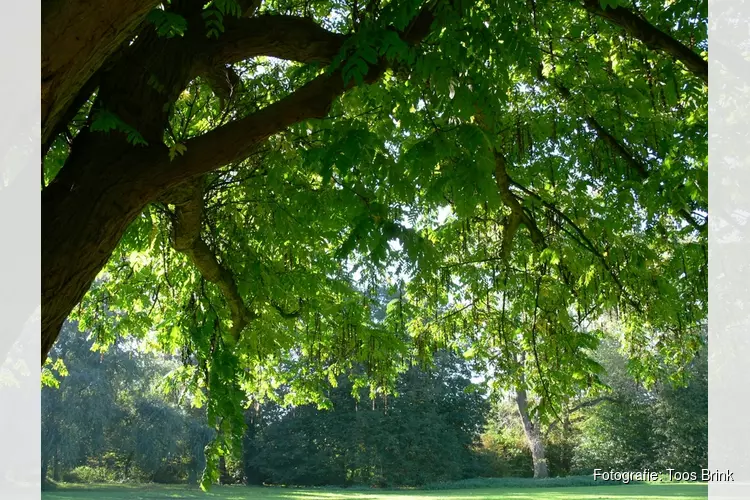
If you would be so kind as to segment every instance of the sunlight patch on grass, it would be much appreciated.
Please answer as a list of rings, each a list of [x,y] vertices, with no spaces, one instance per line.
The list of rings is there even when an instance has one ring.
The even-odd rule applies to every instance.
[[[42,492],[42,500],[165,500],[169,499],[190,500],[196,499],[215,500],[399,500],[426,499],[469,500],[633,500],[671,500],[677,498],[688,500],[705,500],[708,496],[708,489],[706,484],[640,484],[632,485],[597,487],[537,488],[485,488],[433,491],[407,490],[383,491],[352,491],[344,489],[303,489],[272,487],[247,487],[237,486],[215,487],[207,494],[196,488],[181,486],[164,486],[152,485],[141,487],[115,486],[98,486],[84,487],[64,485],[53,491]]]

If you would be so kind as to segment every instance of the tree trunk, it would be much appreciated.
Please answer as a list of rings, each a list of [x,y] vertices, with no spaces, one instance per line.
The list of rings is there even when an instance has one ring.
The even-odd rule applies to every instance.
[[[41,360],[43,364],[66,318],[88,289],[113,252],[125,230],[146,204],[147,200],[134,191],[128,193],[125,186],[119,186],[102,178],[102,182],[90,181],[77,185],[72,182],[66,193],[66,186],[61,182],[49,186],[42,195],[42,289]]]
[[[532,421],[528,411],[528,401],[525,389],[516,389],[516,401],[519,413],[522,420],[526,439],[532,455],[534,474],[534,478],[544,478],[548,477],[548,467],[543,439],[538,420]]]
[[[53,480],[57,482],[61,481],[61,465],[58,457],[56,453],[53,460]]]
[[[44,458],[43,457],[41,464],[41,483],[43,488],[47,482],[47,476],[49,465],[48,459]]]
[[[226,464],[226,460],[224,456],[220,456],[219,461],[218,467],[219,471],[219,482],[221,485],[230,484],[231,482],[230,477],[227,470]]]
[[[109,56],[125,43],[149,11],[158,4],[158,0],[110,0],[105,2],[98,0],[44,0],[42,7],[42,50],[41,73],[42,129],[42,144],[46,144],[57,129],[68,109],[79,92]]]
[[[116,115],[140,133],[154,147],[132,146],[119,131],[106,134],[84,130],[76,137],[71,147],[71,153],[60,173],[42,192],[42,338],[41,363],[45,361],[64,321],[86,292],[115,249],[127,227],[149,202],[156,201],[158,195],[168,187],[138,169],[167,147],[161,145],[163,131],[168,121],[167,103],[172,102],[189,81],[194,62],[193,55],[175,40],[159,38],[155,32],[143,33],[122,58],[101,77],[96,105]],[[149,83],[153,78],[161,83],[159,90]]]
[[[162,193],[191,178],[243,158],[266,138],[304,119],[325,117],[334,98],[344,91],[340,74],[315,80],[291,95],[246,118],[187,142],[188,153],[175,162],[170,161],[167,147],[162,142],[164,130],[168,123],[169,107],[204,62],[196,47],[206,43],[202,31],[177,39],[161,39],[154,30],[142,32],[135,43],[99,77],[99,89],[95,106],[112,113],[139,133],[149,146],[134,146],[127,141],[123,133],[115,131],[105,134],[84,129],[75,139],[71,147],[71,153],[59,174],[42,192],[42,286],[41,363],[44,363],[65,319],[80,301],[117,246],[126,229],[148,203],[157,201]],[[190,20],[196,15],[187,10],[184,14]]]

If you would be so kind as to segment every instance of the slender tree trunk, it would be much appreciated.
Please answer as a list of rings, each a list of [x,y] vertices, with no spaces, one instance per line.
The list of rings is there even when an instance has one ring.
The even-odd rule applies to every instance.
[[[61,465],[58,457],[57,454],[56,454],[53,460],[53,480],[57,482],[61,481]]]
[[[226,460],[224,456],[219,457],[219,466],[218,464],[219,472],[219,481],[222,485],[230,483],[230,478],[227,469],[226,464]]]
[[[47,481],[47,475],[49,466],[49,462],[47,458],[43,458],[41,464],[41,482],[43,489]]]
[[[534,471],[534,478],[544,478],[548,477],[548,466],[546,456],[546,452],[540,427],[538,420],[532,420],[528,411],[528,399],[525,389],[516,389],[516,401],[519,413],[522,420],[526,439],[532,455]]]

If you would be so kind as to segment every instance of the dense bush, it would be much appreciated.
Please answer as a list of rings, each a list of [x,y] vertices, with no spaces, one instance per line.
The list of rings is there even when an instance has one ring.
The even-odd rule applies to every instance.
[[[382,487],[425,484],[429,482],[454,480],[471,476],[477,472],[477,458],[472,450],[484,423],[486,404],[481,394],[472,389],[468,367],[456,357],[445,354],[438,357],[435,370],[411,369],[400,378],[397,388],[399,397],[382,397],[375,401],[369,400],[363,391],[358,401],[351,396],[351,386],[342,379],[337,388],[329,392],[334,410],[318,411],[314,406],[301,406],[282,413],[278,419],[265,427],[257,436],[254,448],[258,452],[245,458],[257,466],[265,482],[280,484],[311,485],[339,485],[364,484]]]
[[[112,470],[106,467],[98,467],[85,465],[83,466],[79,466],[63,473],[62,478],[63,482],[78,483],[102,483],[113,482],[117,479],[116,476]]]

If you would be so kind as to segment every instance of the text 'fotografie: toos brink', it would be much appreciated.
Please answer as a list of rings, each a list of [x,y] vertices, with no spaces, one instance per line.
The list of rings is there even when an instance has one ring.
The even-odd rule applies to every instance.
[[[734,482],[733,472],[729,470],[719,470],[701,469],[700,473],[693,471],[679,471],[675,469],[667,469],[663,471],[654,471],[650,469],[645,469],[637,471],[617,471],[613,469],[606,471],[599,469],[595,469],[593,475],[595,481],[617,481],[626,484],[632,481],[650,481],[654,482],[661,481],[720,482]]]

